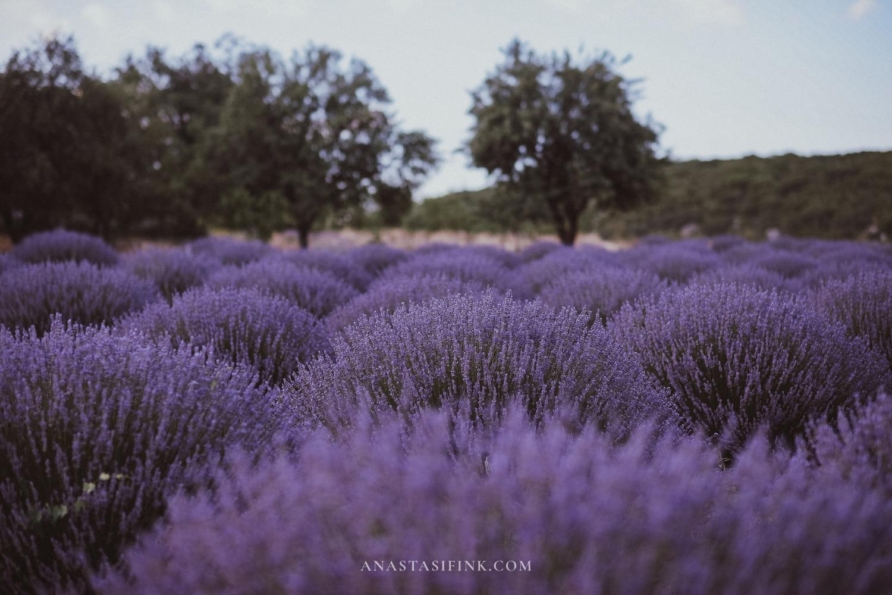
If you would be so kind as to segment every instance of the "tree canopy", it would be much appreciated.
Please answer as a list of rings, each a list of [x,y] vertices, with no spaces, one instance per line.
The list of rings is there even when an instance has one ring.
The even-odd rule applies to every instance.
[[[236,83],[223,106],[219,125],[210,131],[201,155],[227,187],[285,205],[281,225],[294,225],[304,247],[313,224],[325,214],[342,215],[353,209],[373,203],[396,219],[411,206],[411,193],[437,163],[433,140],[420,131],[401,132],[386,108],[390,101],[386,91],[365,63],[354,59],[344,67],[340,53],[329,48],[310,46],[303,52],[295,52],[287,62],[266,48],[246,48],[238,55],[235,76]]]
[[[105,236],[111,235],[139,216],[138,208],[145,200],[121,200],[128,193],[135,199],[144,189],[134,182],[148,165],[148,155],[134,137],[134,124],[128,117],[121,94],[84,69],[71,38],[49,40],[42,46],[14,52],[0,76],[0,228],[17,241],[29,233],[62,225],[77,227]]]
[[[467,149],[474,164],[495,175],[498,182],[514,189],[518,195],[546,203],[562,243],[572,245],[577,234],[580,216],[593,203],[599,208],[629,209],[653,198],[659,178],[661,161],[656,154],[659,127],[649,120],[640,121],[632,111],[636,82],[624,78],[616,70],[621,63],[607,51],[593,58],[580,57],[578,61],[568,52],[546,56],[538,55],[521,41],[515,40],[504,50],[505,60],[472,94],[473,104],[470,113],[475,119]]]
[[[402,131],[389,108],[391,99],[368,65],[356,58],[346,63],[335,49],[312,45],[285,61],[270,49],[226,36],[211,49],[198,44],[184,56],[170,59],[162,49],[149,47],[144,58],[129,57],[108,80],[84,70],[72,38],[52,39],[12,54],[0,78],[0,230],[17,241],[30,232],[62,226],[93,232],[108,238],[118,235],[196,235],[212,224],[241,228],[263,238],[283,227],[295,227],[304,247],[311,227],[323,218],[348,218],[352,212],[377,208],[384,223],[396,224],[411,206],[412,192],[438,163],[433,140],[422,131]]]

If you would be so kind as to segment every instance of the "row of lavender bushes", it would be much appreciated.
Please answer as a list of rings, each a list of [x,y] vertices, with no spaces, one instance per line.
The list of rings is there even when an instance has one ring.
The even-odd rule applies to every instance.
[[[57,230],[29,237],[0,260],[0,582],[8,592],[201,593],[405,592],[480,593],[875,593],[892,583],[892,434],[892,261],[889,246],[783,238],[767,244],[726,237],[671,242],[653,237],[622,253],[538,243],[517,254],[490,247],[431,245],[409,252],[377,244],[347,251],[277,251],[261,243],[208,238],[177,248],[119,254],[95,237]],[[365,561],[529,560],[529,572],[366,572]]]

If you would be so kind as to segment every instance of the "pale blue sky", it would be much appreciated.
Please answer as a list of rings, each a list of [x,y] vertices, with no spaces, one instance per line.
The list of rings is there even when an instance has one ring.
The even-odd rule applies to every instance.
[[[434,196],[453,190],[486,186],[485,172],[471,168],[464,156],[452,154],[468,136],[470,94],[501,59],[500,50],[516,35],[541,52],[567,49],[608,50],[619,56],[634,56],[620,71],[628,77],[644,79],[636,109],[666,126],[660,145],[677,158],[734,157],[749,154],[823,154],[892,149],[892,0],[389,0],[46,0],[0,0],[0,57],[5,61],[11,51],[55,30],[73,33],[85,62],[106,71],[130,53],[143,54],[147,43],[165,47],[175,56],[198,42],[210,44],[227,31],[288,54],[310,42],[328,45],[367,62],[390,92],[397,115],[406,128],[422,128],[437,139],[444,163],[419,192],[419,196]]]

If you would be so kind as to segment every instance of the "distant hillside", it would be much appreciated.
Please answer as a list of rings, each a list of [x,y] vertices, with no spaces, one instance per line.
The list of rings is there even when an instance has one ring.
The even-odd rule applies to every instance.
[[[766,158],[752,157],[730,160],[672,162],[666,168],[666,183],[660,201],[630,213],[589,213],[582,218],[581,231],[595,231],[607,238],[635,237],[650,234],[680,235],[682,228],[708,235],[732,233],[761,239],[770,228],[788,235],[833,238],[854,238],[885,235],[892,238],[892,152],[864,152],[849,155],[805,157],[790,155]],[[418,204],[405,222],[406,228],[427,230],[458,229],[473,231],[550,231],[548,213],[544,206],[529,201],[519,207],[495,189],[488,189],[477,192],[459,192]]]

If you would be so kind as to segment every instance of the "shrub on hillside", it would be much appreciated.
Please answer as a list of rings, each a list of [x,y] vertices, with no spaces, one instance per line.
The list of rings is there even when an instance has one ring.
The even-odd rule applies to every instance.
[[[11,329],[27,329],[33,326],[40,335],[49,328],[52,316],[58,313],[64,320],[87,324],[112,323],[126,314],[139,310],[149,303],[158,299],[158,294],[153,284],[122,269],[98,266],[85,262],[61,262],[26,265],[7,271],[0,279],[0,324]]]
[[[91,263],[97,265],[115,265],[118,261],[118,255],[113,248],[97,237],[87,234],[58,229],[53,231],[36,233],[27,237],[11,251],[11,256],[24,263],[64,262],[71,261]]]
[[[145,343],[139,336],[114,334],[107,329],[65,326],[58,320],[41,339],[33,332],[16,336],[0,328],[0,554],[0,582],[5,593],[60,592],[86,592],[86,576],[103,565],[116,562],[122,548],[164,514],[166,498],[186,485],[198,485],[206,475],[205,468],[234,443],[254,452],[266,445],[282,416],[272,396],[254,387],[251,372],[210,365],[205,357]]]

